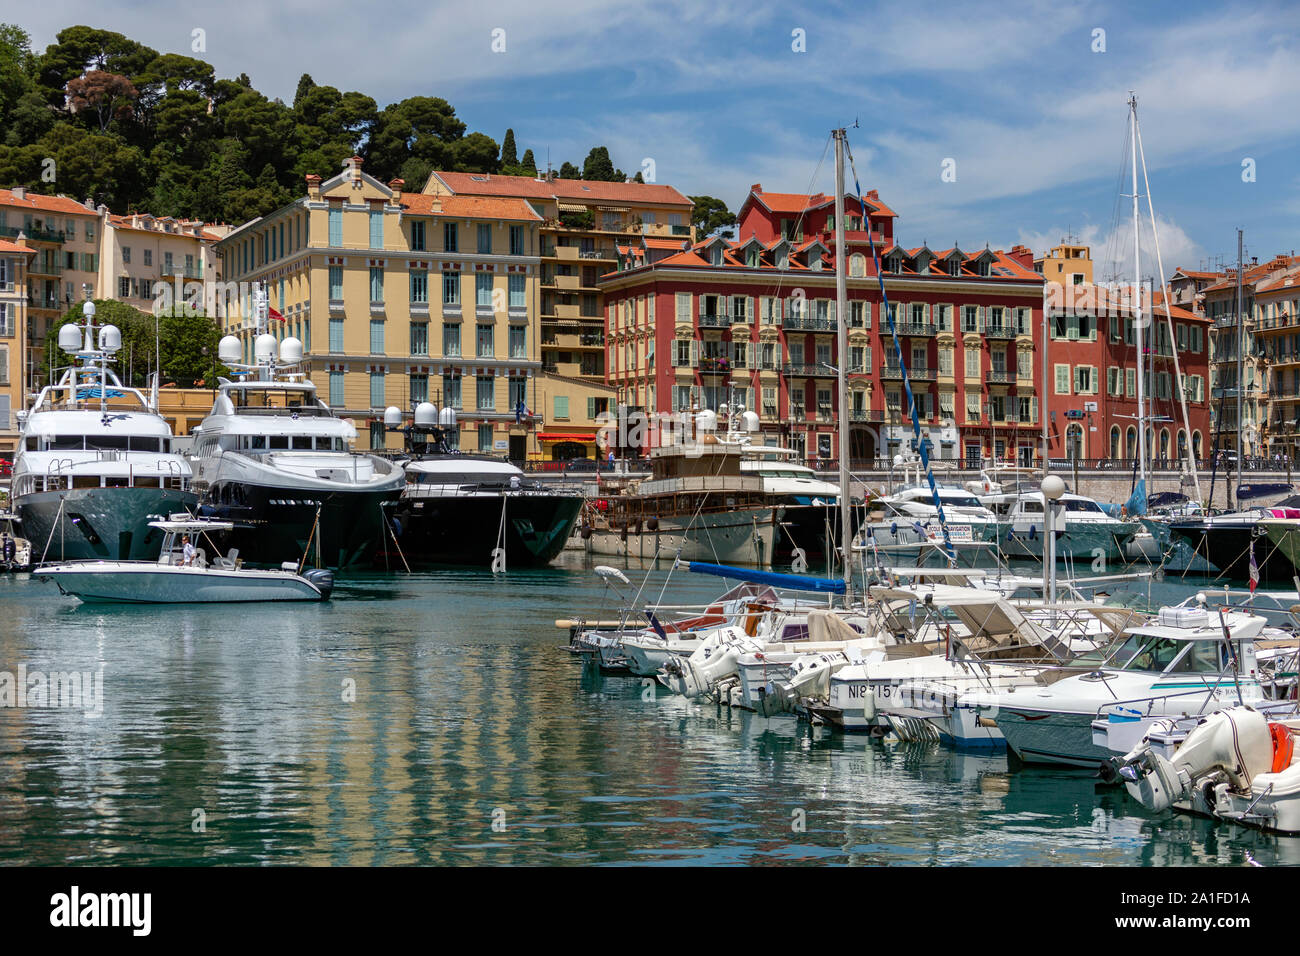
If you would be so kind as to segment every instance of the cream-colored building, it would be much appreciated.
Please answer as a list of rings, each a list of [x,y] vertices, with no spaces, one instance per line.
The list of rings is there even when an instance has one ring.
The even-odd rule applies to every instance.
[[[1044,276],[1045,281],[1065,286],[1072,285],[1092,285],[1094,280],[1093,269],[1089,246],[1076,243],[1064,238],[1061,243],[1054,247],[1044,256],[1034,259],[1034,269]]]
[[[251,283],[265,283],[272,307],[284,320],[271,319],[270,331],[281,339],[292,334],[303,341],[306,367],[323,400],[358,426],[360,448],[399,448],[401,435],[384,431],[383,412],[390,405],[408,411],[423,400],[458,410],[459,448],[522,459],[536,456],[535,422],[517,413],[520,403],[538,413],[536,389],[540,367],[538,327],[541,216],[523,199],[405,193],[401,179],[385,184],[364,173],[360,157],[352,157],[339,174],[326,181],[309,174],[306,195],[281,209],[235,228],[215,245],[226,287],[239,290],[225,327],[243,341],[246,360],[252,357]]]
[[[174,301],[184,300],[185,283],[221,279],[213,246],[224,231],[224,227],[211,227],[200,221],[184,220],[134,213],[126,216],[108,215],[103,225],[98,286],[102,293],[146,312],[152,312],[158,297],[158,282],[167,285]]]

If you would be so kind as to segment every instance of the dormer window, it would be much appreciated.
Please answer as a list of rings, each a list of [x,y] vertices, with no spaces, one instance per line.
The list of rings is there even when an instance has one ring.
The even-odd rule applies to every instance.
[[[720,267],[723,263],[723,251],[721,243],[715,243],[710,251],[709,258],[712,265]]]
[[[756,247],[750,247],[746,253],[746,266],[753,268],[759,267],[760,262],[760,250]]]

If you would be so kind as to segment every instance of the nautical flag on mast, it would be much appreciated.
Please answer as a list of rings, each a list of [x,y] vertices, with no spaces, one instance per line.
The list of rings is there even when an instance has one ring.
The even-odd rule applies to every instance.
[[[268,304],[268,312],[269,318],[277,320],[282,322],[286,321],[285,316]]]
[[[1254,540],[1252,539],[1250,543],[1249,564],[1249,568],[1250,590],[1253,596],[1259,581],[1259,569],[1256,561],[1254,549]]]

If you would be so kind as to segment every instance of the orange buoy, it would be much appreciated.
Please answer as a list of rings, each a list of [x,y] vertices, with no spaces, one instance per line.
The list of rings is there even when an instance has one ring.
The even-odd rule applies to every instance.
[[[1289,729],[1281,723],[1270,722],[1269,727],[1272,740],[1274,757],[1271,772],[1278,773],[1288,768],[1291,764],[1294,751],[1294,739]]]

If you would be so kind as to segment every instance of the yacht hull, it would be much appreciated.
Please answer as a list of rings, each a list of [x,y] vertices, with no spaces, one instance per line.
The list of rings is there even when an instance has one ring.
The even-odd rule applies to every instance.
[[[173,488],[121,487],[117,488],[76,488],[69,490],[37,492],[22,496],[13,508],[22,520],[24,532],[31,543],[32,561],[96,560],[157,560],[162,542],[162,533],[150,527],[148,522],[165,518],[174,513],[194,513],[198,502],[198,494]]]
[[[402,554],[409,562],[490,567],[501,533],[504,508],[504,544],[507,566],[543,566],[550,563],[563,549],[584,503],[579,495],[518,495],[442,496],[404,497],[391,510]],[[400,563],[401,558],[395,554],[390,539],[383,553],[390,562]]]
[[[200,506],[199,515],[234,522],[235,529],[215,535],[222,552],[235,547],[246,564],[273,567],[305,559],[314,566],[337,570],[370,567],[390,534],[389,510],[401,495],[401,487],[320,490],[313,488],[297,490],[222,478],[213,484]],[[320,563],[315,560],[319,544]]]
[[[588,554],[647,559],[664,558],[766,567],[771,567],[780,509],[763,508],[749,509],[742,508],[731,512],[701,514],[688,525],[673,519],[661,519],[658,529],[651,530],[644,526],[616,531],[595,528],[583,539]]]
[[[1055,550],[1057,558],[1121,560],[1125,559],[1125,545],[1143,528],[1138,522],[1092,523],[1068,523],[1065,530],[1058,533]],[[1000,548],[1007,557],[1043,560],[1043,527],[1041,522],[1031,527],[1021,522],[1006,522],[999,525]]]
[[[1237,582],[1247,582],[1250,578],[1250,550],[1253,542],[1255,560],[1262,586],[1277,585],[1292,586],[1297,567],[1286,548],[1281,548],[1270,536],[1256,535],[1256,524],[1213,525],[1198,521],[1170,523],[1171,534],[1186,541],[1195,555],[1209,559],[1219,570],[1219,576]]]

